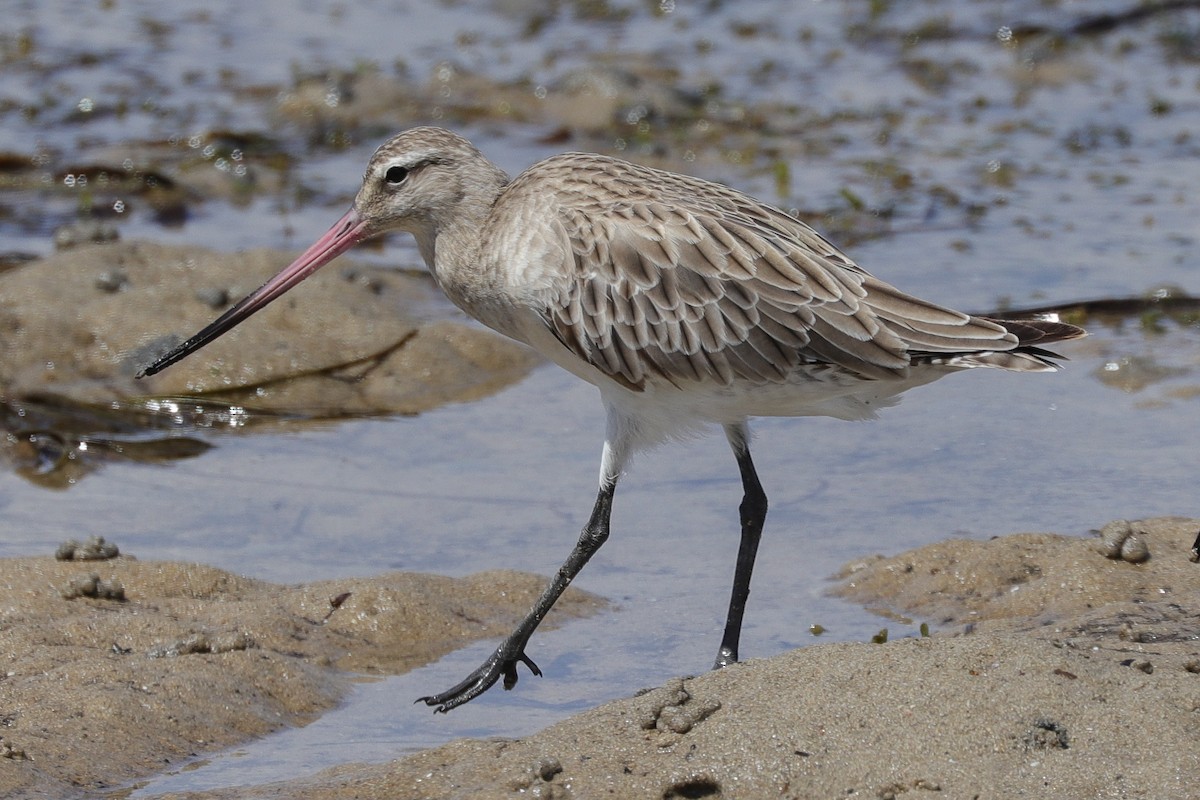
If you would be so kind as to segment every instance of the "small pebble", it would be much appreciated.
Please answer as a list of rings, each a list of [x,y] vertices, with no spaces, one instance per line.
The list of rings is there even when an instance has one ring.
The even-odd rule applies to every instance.
[[[642,695],[648,702],[637,715],[639,726],[644,730],[654,730],[657,726],[659,718],[665,708],[684,705],[692,696],[683,688],[684,680],[676,676],[661,687],[650,691]]]
[[[24,750],[4,740],[0,736],[0,758],[23,761],[29,759]]]
[[[124,586],[118,580],[103,581],[96,572],[91,574],[75,577],[59,590],[63,598],[69,600],[84,597],[122,602],[126,600]]]
[[[663,686],[641,696],[650,701],[638,715],[639,726],[644,730],[654,730],[679,734],[684,734],[690,731],[694,725],[702,721],[721,708],[721,702],[712,700],[694,700],[690,692],[684,687],[684,678],[674,678]]]
[[[197,300],[213,309],[219,309],[225,307],[229,302],[229,293],[227,289],[214,287],[200,289],[195,292],[195,296]]]
[[[563,767],[558,759],[553,757],[542,757],[535,762],[533,766],[533,773],[539,778],[544,781],[548,781],[563,771]]]
[[[93,220],[85,220],[62,226],[55,230],[53,238],[55,247],[60,250],[68,249],[85,244],[116,241],[120,236],[115,226]]]
[[[1035,721],[1023,738],[1023,742],[1027,750],[1069,749],[1069,736],[1066,728],[1056,721],[1046,718],[1042,718]]]
[[[98,275],[94,282],[97,289],[107,293],[116,293],[127,287],[130,283],[129,275],[118,269],[113,270],[105,270]]]
[[[1134,530],[1132,525],[1126,520],[1115,520],[1105,525],[1101,531],[1100,536],[1099,552],[1107,558],[1124,560],[1130,563],[1141,563],[1147,561],[1150,557],[1150,551],[1144,535]]]
[[[661,731],[668,731],[678,734],[685,734],[691,731],[696,724],[702,721],[721,708],[721,702],[714,700],[690,702],[682,706],[667,706],[662,709],[656,723],[656,728]]]
[[[104,537],[92,537],[83,543],[71,539],[63,543],[56,549],[55,558],[62,561],[73,560],[77,561],[94,560],[107,560],[119,556],[119,548],[113,543],[105,541]]]
[[[510,791],[535,797],[546,796],[541,790],[559,774],[564,770],[559,759],[549,756],[544,756],[537,759],[519,773],[512,776],[507,782],[507,787]],[[552,793],[548,796],[554,797],[559,795]]]
[[[1146,561],[1150,558],[1150,554],[1148,546],[1145,540],[1142,536],[1135,532],[1130,534],[1122,544],[1120,551],[1120,557],[1124,560],[1131,563],[1141,563]]]
[[[1127,520],[1114,520],[1105,525],[1100,532],[1099,552],[1107,558],[1115,559],[1120,557],[1121,548],[1125,540],[1131,534],[1131,526]]]

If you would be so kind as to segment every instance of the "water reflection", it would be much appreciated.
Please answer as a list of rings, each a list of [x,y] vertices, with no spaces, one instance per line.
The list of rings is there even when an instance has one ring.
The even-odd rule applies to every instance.
[[[0,462],[10,465],[15,473],[40,487],[65,490],[110,461],[161,463],[197,457],[214,445],[192,434],[201,431],[233,430],[292,418],[288,415],[259,411],[217,401],[188,398],[152,398],[115,401],[106,404],[84,403],[50,395],[0,399]]]
[[[1110,298],[1082,302],[1068,306],[1027,310],[1003,314],[1007,317],[1055,312],[1066,320],[1084,327],[1093,335],[1089,347],[1100,363],[1090,372],[1101,385],[1129,394],[1147,394],[1142,407],[1193,398],[1200,394],[1200,383],[1194,379],[1200,364],[1200,300],[1174,287],[1159,287],[1138,298]],[[1149,389],[1160,388],[1158,397],[1152,397]]]

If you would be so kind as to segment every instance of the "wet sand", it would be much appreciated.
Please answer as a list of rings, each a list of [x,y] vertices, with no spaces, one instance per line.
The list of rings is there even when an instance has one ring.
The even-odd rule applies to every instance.
[[[302,724],[334,706],[356,675],[393,674],[421,666],[472,640],[502,636],[534,601],[544,582],[539,576],[510,572],[485,573],[461,579],[406,573],[287,586],[241,577],[204,565],[143,561],[127,556],[95,561],[60,561],[50,556],[0,560],[0,607],[6,611],[0,646],[4,661],[0,685],[0,795],[6,797],[86,797],[290,725]],[[572,615],[594,613],[603,602],[574,589],[548,620],[551,626]]]
[[[319,304],[282,301],[262,311],[255,325],[233,331],[189,359],[187,367],[138,380],[137,372],[180,339],[179,331],[196,332],[232,301],[249,292],[289,262],[294,254],[269,249],[227,254],[201,248],[136,242],[81,246],[37,260],[3,275],[4,302],[0,303],[0,394],[13,397],[50,394],[92,404],[149,396],[214,398],[273,413],[336,417],[357,414],[415,414],[446,403],[479,399],[525,376],[538,360],[522,347],[475,326],[458,322],[426,273],[374,268],[348,259],[310,279]],[[245,351],[261,354],[252,364],[238,354]],[[73,313],[45,313],[57,307]]]
[[[1151,553],[1144,564],[1106,558],[1096,539],[1022,533],[986,541],[950,540],[893,557],[848,564],[837,591],[893,615],[929,621],[933,636],[878,643],[816,645],[695,677],[678,678],[640,695],[600,706],[522,740],[463,740],[380,765],[349,764],[285,783],[161,797],[276,798],[500,797],[523,791],[542,797],[889,797],[932,791],[944,797],[1192,797],[1200,759],[1194,747],[1200,703],[1200,567],[1187,557],[1200,521],[1168,518],[1133,523]],[[82,563],[41,557],[0,561],[0,602],[13,612],[4,631],[0,792],[10,797],[89,796],[286,725],[302,724],[333,705],[354,673],[395,673],[426,662],[469,639],[499,636],[532,600],[543,579],[495,572],[460,580],[405,574],[283,587],[195,565],[115,560]],[[124,588],[125,600],[64,596],[62,588],[88,572]],[[602,608],[601,601],[574,591],[555,613],[557,622]],[[352,592],[336,609],[329,598]]]

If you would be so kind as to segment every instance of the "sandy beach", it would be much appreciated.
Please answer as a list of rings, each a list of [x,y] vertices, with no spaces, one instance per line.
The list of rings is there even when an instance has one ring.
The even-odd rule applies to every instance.
[[[1174,518],[1132,522],[1151,555],[1143,564],[1107,558],[1097,539],[1021,533],[984,542],[951,540],[893,557],[848,564],[837,590],[888,613],[930,620],[934,635],[886,642],[817,645],[698,676],[680,677],[633,697],[603,705],[521,740],[463,740],[383,764],[350,764],[291,782],[166,797],[219,798],[575,797],[895,797],[937,792],[939,797],[1194,797],[1200,764],[1194,745],[1200,704],[1200,567],[1188,558],[1200,521]],[[523,611],[543,582],[536,576],[497,572],[460,580],[402,574],[285,588],[201,566],[118,558],[88,562],[38,557],[0,561],[0,603],[20,610],[0,634],[6,659],[1,684],[0,789],[6,797],[118,797],[139,778],[288,725],[303,724],[334,705],[354,674],[403,672],[473,638],[497,636]],[[604,613],[603,601],[572,590],[549,622],[568,625],[571,615]],[[102,597],[105,588],[120,587],[124,598]]]

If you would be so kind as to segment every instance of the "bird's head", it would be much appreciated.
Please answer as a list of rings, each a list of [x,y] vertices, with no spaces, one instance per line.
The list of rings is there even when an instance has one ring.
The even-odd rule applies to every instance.
[[[435,239],[449,225],[468,226],[483,216],[508,178],[465,139],[444,129],[423,127],[401,132],[384,144],[372,155],[361,187],[350,210],[297,259],[194,336],[167,353],[141,371],[138,377],[155,374],[214,340],[360,242],[390,231],[407,231],[414,235],[427,263],[432,267]]]
[[[434,237],[442,228],[474,219],[479,212],[485,212],[508,177],[492,164],[466,139],[444,129],[423,127],[408,130],[398,134],[378,148],[368,164],[361,187],[354,201],[353,210],[361,222],[364,238],[391,231],[407,231],[421,240]]]

